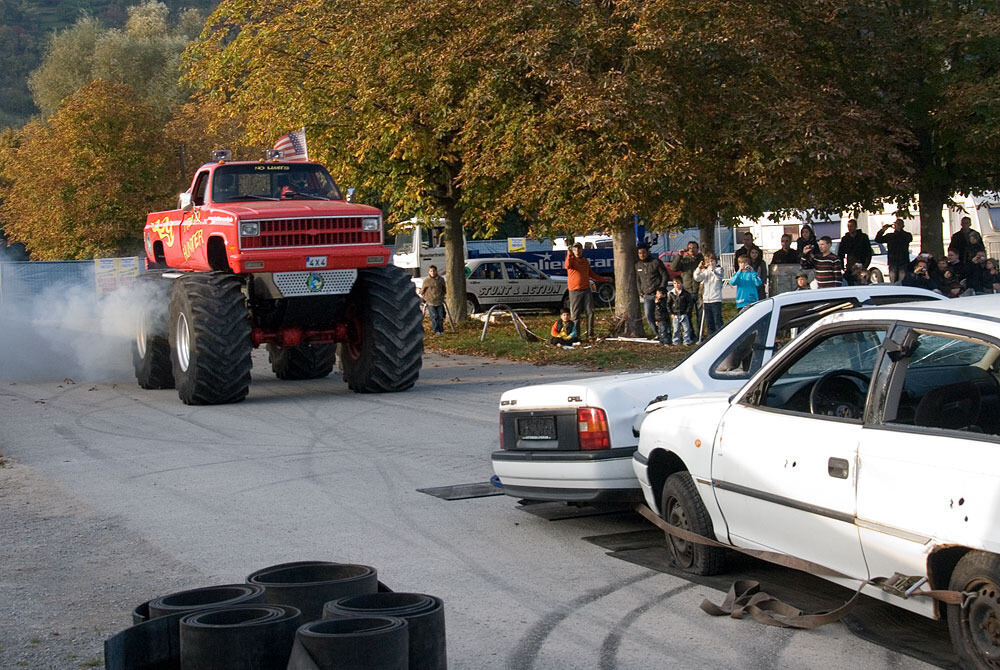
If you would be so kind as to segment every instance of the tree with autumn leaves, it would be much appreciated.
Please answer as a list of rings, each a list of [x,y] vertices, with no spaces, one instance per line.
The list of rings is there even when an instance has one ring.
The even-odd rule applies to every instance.
[[[404,215],[442,216],[448,221],[451,310],[461,313],[464,291],[458,242],[462,228],[487,234],[503,212],[515,207],[533,221],[535,234],[610,229],[615,237],[619,316],[638,324],[630,271],[634,242],[630,225],[637,214],[655,231],[693,223],[710,230],[715,222],[774,210],[874,207],[888,197],[904,202],[919,194],[933,222],[934,198],[943,193],[986,188],[997,181],[995,171],[983,169],[984,141],[994,142],[992,96],[973,97],[977,85],[993,86],[995,55],[988,47],[996,16],[985,3],[966,3],[957,9],[932,2],[847,3],[840,0],[700,3],[692,0],[636,0],[547,3],[483,3],[464,0],[282,1],[263,7],[249,0],[225,0],[212,17],[200,42],[188,51],[189,80],[222,109],[252,120],[251,139],[264,140],[280,129],[304,125],[318,154],[349,182]],[[920,163],[926,155],[950,166],[967,161],[973,169],[953,172],[934,193],[927,186],[937,173]],[[948,97],[972,98],[968,116],[949,112]],[[928,132],[921,123],[947,117],[950,127]],[[922,72],[929,93],[914,94]],[[948,25],[961,27],[959,38],[942,31]],[[948,138],[927,145],[922,136]],[[961,67],[947,57],[962,52]]]
[[[10,182],[1,207],[7,236],[27,243],[34,260],[86,259],[102,256],[133,255],[141,251],[141,224],[151,201],[166,196],[165,169],[167,151],[162,139],[162,126],[152,109],[138,100],[129,86],[95,81],[70,96],[48,122],[34,121],[22,130],[18,146],[3,164],[4,176]]]

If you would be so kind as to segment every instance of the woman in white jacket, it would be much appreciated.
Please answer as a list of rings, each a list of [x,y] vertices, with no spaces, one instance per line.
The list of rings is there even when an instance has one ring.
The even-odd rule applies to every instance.
[[[703,260],[694,272],[693,276],[696,281],[702,284],[703,318],[707,331],[706,336],[711,338],[722,326],[722,302],[723,270],[718,264],[714,253],[706,252]]]

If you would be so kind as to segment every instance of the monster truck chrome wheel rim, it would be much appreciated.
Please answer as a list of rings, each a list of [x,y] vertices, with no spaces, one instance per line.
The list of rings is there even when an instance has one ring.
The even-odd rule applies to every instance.
[[[136,346],[137,352],[140,358],[145,358],[146,354],[146,339],[147,317],[144,313],[139,318],[137,326],[136,337]]]
[[[185,314],[183,312],[178,315],[176,325],[176,350],[178,363],[182,371],[187,371],[190,360],[190,336],[188,324]]]

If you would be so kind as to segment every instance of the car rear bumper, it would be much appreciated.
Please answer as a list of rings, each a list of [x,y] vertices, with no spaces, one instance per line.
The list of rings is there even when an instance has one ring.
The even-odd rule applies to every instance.
[[[511,496],[536,500],[570,501],[632,501],[640,499],[640,490],[632,469],[632,457],[635,447],[595,451],[522,451],[510,450],[493,452],[491,458],[494,471],[504,486],[504,492]]]

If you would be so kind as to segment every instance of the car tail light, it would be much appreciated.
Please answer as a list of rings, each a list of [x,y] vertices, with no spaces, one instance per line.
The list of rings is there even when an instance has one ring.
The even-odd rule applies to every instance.
[[[577,413],[579,444],[581,450],[597,450],[610,448],[610,438],[607,420],[604,410],[597,408],[578,408]]]
[[[501,412],[499,423],[499,431],[500,449],[503,450],[506,448],[504,442],[503,420],[504,418]]]

